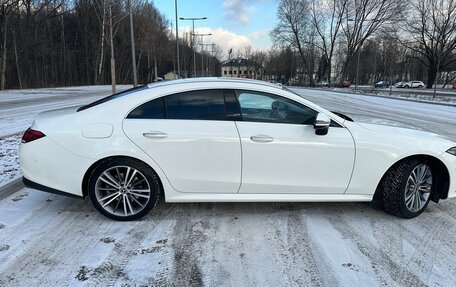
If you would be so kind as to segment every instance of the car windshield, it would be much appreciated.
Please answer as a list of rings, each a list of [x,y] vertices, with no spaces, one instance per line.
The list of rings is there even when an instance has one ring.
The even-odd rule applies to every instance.
[[[109,101],[118,98],[123,97],[130,94],[135,93],[135,92],[147,89],[149,87],[146,85],[142,85],[140,86],[134,87],[120,92],[106,97],[86,105],[80,107],[77,111],[78,112],[85,110],[98,105]]]

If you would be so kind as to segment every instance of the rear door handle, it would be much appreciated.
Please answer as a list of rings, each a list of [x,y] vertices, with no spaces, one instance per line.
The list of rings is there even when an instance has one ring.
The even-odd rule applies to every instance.
[[[251,136],[250,139],[255,142],[259,142],[264,143],[271,142],[275,139],[274,138],[266,135],[254,135],[256,136]]]
[[[144,132],[143,135],[144,137],[151,138],[166,138],[168,135],[166,133],[159,131],[151,131],[149,132]]]

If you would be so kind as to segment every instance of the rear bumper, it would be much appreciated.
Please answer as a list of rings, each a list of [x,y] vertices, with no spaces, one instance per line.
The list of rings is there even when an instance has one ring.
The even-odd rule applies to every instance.
[[[83,197],[82,185],[82,181],[86,171],[95,161],[91,159],[78,156],[68,151],[56,143],[47,136],[25,144],[21,144],[19,153],[20,162],[23,175],[27,182],[31,182],[33,188],[50,192],[50,190],[71,194],[77,197]]]
[[[42,191],[55,194],[67,196],[75,198],[84,198],[81,196],[69,193],[55,189],[39,184],[24,177],[21,179],[26,187]]]

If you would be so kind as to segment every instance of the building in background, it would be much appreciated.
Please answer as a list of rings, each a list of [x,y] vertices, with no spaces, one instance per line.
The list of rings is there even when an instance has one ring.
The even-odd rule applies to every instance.
[[[228,61],[222,64],[221,71],[221,77],[232,77],[245,78],[258,79],[262,79],[263,74],[264,70],[261,66],[247,59],[241,58],[235,58]]]

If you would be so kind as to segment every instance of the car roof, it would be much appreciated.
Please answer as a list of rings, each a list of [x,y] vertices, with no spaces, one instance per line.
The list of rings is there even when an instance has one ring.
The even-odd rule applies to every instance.
[[[282,89],[281,86],[274,83],[266,82],[266,81],[250,79],[240,78],[216,77],[203,77],[199,78],[189,78],[172,80],[156,82],[146,85],[150,88],[163,87],[171,85],[183,84],[196,83],[238,83],[251,84],[262,85],[275,88]]]

